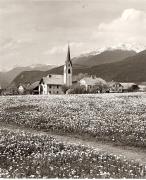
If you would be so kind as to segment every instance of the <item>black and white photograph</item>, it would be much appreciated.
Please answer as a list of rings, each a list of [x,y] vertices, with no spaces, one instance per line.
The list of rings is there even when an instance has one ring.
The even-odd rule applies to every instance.
[[[11,178],[62,179],[146,179],[146,0],[0,0],[0,178]]]

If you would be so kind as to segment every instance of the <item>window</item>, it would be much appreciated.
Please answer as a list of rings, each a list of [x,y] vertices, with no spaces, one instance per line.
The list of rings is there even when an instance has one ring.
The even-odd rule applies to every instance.
[[[53,77],[51,76],[53,75],[49,75],[49,78]]]
[[[49,94],[51,94],[51,91],[49,91]]]
[[[57,93],[58,95],[58,90]]]
[[[51,88],[51,85],[49,85],[49,88]]]
[[[57,85],[57,90],[59,87],[59,85]]]
[[[68,70],[68,74],[72,73],[71,72],[69,68]]]

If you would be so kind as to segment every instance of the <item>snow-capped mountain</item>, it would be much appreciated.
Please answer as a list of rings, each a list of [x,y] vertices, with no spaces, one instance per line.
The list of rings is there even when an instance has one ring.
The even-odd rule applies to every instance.
[[[105,51],[112,51],[116,50],[131,51],[136,51],[134,52],[138,53],[146,49],[146,44],[145,46],[140,44],[132,43],[124,43],[126,44],[121,43],[117,45],[107,46],[96,49],[89,50],[82,53],[79,57],[89,56],[92,55],[96,55],[100,54]]]
[[[110,47],[110,48],[101,49],[96,51],[92,51],[92,52],[86,54],[82,54],[81,56],[73,58],[73,60],[72,58],[73,64],[83,65],[84,66],[88,66],[90,67],[98,65],[103,64],[109,63],[116,62],[120,61],[130,56],[132,56],[136,54],[136,51],[132,50],[129,49],[129,50],[126,49]]]

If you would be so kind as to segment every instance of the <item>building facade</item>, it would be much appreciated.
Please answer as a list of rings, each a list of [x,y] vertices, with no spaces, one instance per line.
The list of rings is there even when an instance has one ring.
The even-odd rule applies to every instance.
[[[109,92],[114,93],[128,92],[132,92],[137,91],[139,90],[139,86],[137,84],[133,83],[125,83],[121,82],[123,83],[119,82],[110,82],[109,85]]]
[[[43,77],[40,82],[39,89],[39,94],[47,95],[48,94],[63,94],[62,87],[64,85],[63,78],[64,78],[63,75],[58,75],[50,74],[46,77]]]
[[[91,91],[96,87],[99,85],[100,86],[101,85],[105,85],[106,83],[106,81],[100,78],[94,77],[90,76],[92,77],[86,77],[82,78],[79,82],[80,86],[84,86],[86,90],[87,91]]]
[[[40,80],[39,87],[38,92],[39,90],[39,94],[47,95],[48,94],[62,94],[64,93],[62,87],[63,89],[63,86],[71,87],[72,85],[72,74],[73,76],[72,68],[72,64],[70,56],[70,48],[68,44],[68,47],[67,58],[64,65],[64,73],[63,75],[51,74],[47,75],[49,76],[44,77]]]
[[[117,82],[113,82],[113,81],[109,83],[109,92],[114,93],[119,93],[123,92],[123,85],[122,87],[121,83]]]

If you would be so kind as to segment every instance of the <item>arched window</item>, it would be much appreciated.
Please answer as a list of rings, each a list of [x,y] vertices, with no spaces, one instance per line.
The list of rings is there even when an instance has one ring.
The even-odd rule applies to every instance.
[[[71,72],[69,68],[68,70],[68,74],[72,73]]]

